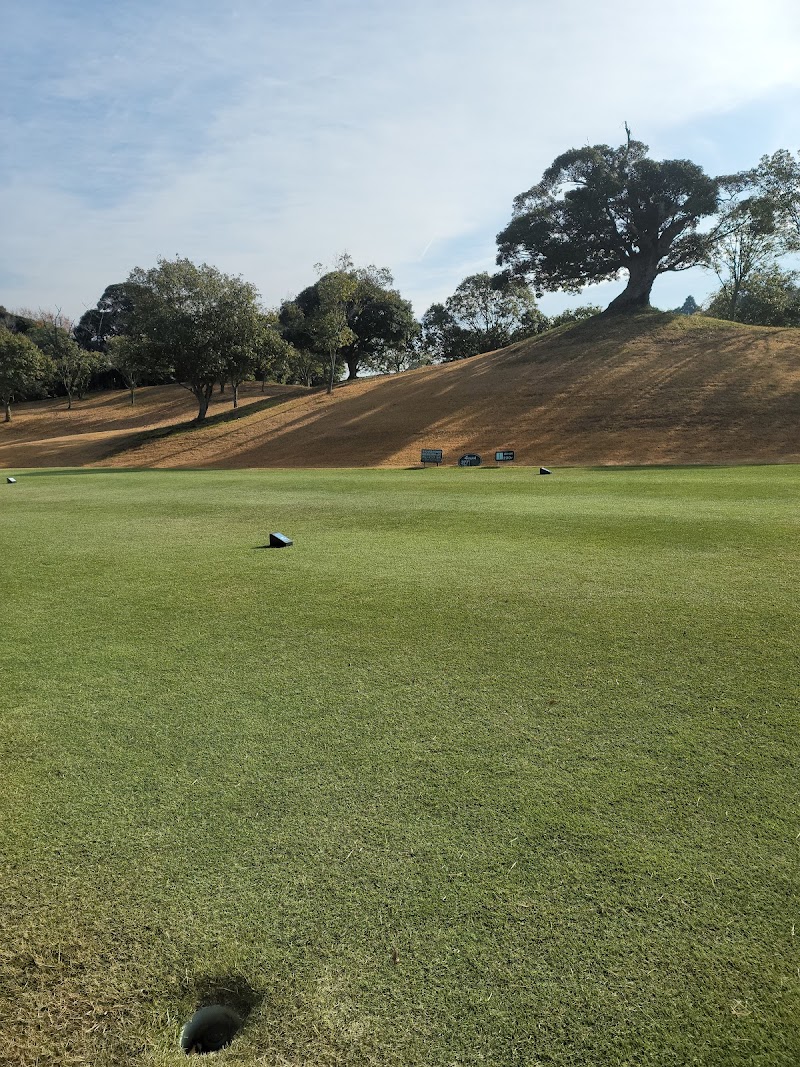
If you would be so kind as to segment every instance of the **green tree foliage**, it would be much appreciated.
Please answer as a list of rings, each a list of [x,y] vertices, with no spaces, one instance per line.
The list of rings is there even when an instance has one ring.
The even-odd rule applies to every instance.
[[[566,324],[580,322],[602,313],[602,308],[598,305],[585,305],[566,310],[552,317],[547,320],[547,329],[553,329]]]
[[[265,385],[268,378],[280,381],[286,381],[293,376],[293,369],[298,353],[292,344],[283,337],[277,311],[271,310],[262,315],[262,332],[259,341],[254,363],[254,373],[262,385],[262,394],[265,390]]]
[[[797,272],[785,271],[774,265],[768,269],[750,274],[741,288],[738,296],[736,321],[746,324],[785,327],[800,327],[800,290]],[[713,295],[704,308],[704,313],[715,318],[732,319],[729,294],[722,288]]]
[[[796,157],[783,148],[770,156],[764,155],[751,175],[754,195],[760,198],[773,215],[777,232],[783,242],[785,251],[800,251],[800,151]]]
[[[307,386],[318,385],[325,381],[325,357],[323,353],[314,350],[312,346],[314,342],[308,327],[305,313],[297,302],[293,300],[284,302],[279,311],[279,327],[283,338],[291,345],[292,353],[286,362],[286,380],[300,383]]]
[[[403,348],[387,349],[374,361],[374,369],[385,374],[396,374],[420,366],[429,365],[432,361],[428,353],[419,351],[419,343],[417,339]]]
[[[82,349],[72,337],[72,326],[59,312],[53,313],[42,313],[36,324],[28,330],[26,335],[41,349],[51,362],[54,380],[63,388],[68,400],[68,410],[72,409],[74,398],[82,399],[94,373],[105,365],[105,359],[99,353]]]
[[[131,406],[135,404],[136,389],[148,376],[148,362],[142,346],[126,335],[106,336],[105,343],[108,366],[119,374],[129,391]]]
[[[139,347],[150,373],[165,374],[191,391],[198,403],[198,422],[205,418],[215,382],[229,379],[234,364],[238,374],[249,361],[254,367],[262,336],[262,316],[255,287],[239,278],[227,275],[208,265],[197,266],[187,259],[159,260],[157,266],[148,270],[135,268],[127,282],[132,299],[128,320],[129,338]]]
[[[436,360],[451,361],[465,358],[500,348],[546,329],[547,321],[537,307],[533,292],[525,281],[505,273],[492,275],[485,272],[466,277],[444,304],[438,303],[431,306],[421,320],[425,348]]]
[[[512,221],[498,236],[498,261],[531,278],[537,289],[579,291],[588,284],[611,280],[627,272],[627,288],[611,302],[606,312],[627,312],[649,307],[653,282],[662,272],[682,270],[704,262],[716,235],[698,232],[699,221],[717,212],[720,185],[717,179],[707,176],[700,167],[688,160],[654,161],[647,156],[648,146],[629,137],[626,143],[616,149],[603,144],[569,150],[557,158],[534,187],[515,198]]]
[[[37,345],[24,334],[12,332],[3,325],[0,329],[0,396],[4,409],[4,422],[11,422],[11,404],[14,399],[29,392],[37,383],[42,381],[52,374],[53,370],[49,360]]]
[[[333,271],[326,274],[313,285],[302,291],[295,300],[285,302],[280,309],[279,318],[284,338],[291,343],[297,354],[291,365],[296,370],[298,379],[308,385],[320,383],[327,367],[328,393],[332,392],[334,383],[339,374],[338,360],[343,347],[352,343],[356,336],[347,324],[347,305],[357,286],[357,281],[344,271]]]
[[[129,331],[129,318],[132,312],[135,290],[131,289],[128,283],[123,282],[110,285],[105,289],[95,308],[87,310],[81,317],[73,332],[76,340],[84,349],[105,352],[110,338],[126,335]]]
[[[411,304],[395,290],[382,289],[368,279],[360,282],[357,292],[357,306],[348,321],[356,339],[344,349],[343,356],[348,368],[348,379],[355,379],[362,367],[377,369],[388,352],[409,350],[419,329]]]
[[[419,328],[411,305],[394,289],[392,275],[388,270],[371,265],[364,268],[356,268],[348,255],[339,258],[335,271],[327,272],[313,285],[304,290],[293,300],[282,306],[280,315],[285,337],[299,348],[319,352],[329,363],[329,351],[319,349],[319,337],[314,335],[312,324],[318,321],[320,305],[326,300],[330,305],[331,286],[348,290],[342,305],[346,328],[350,331],[349,339],[342,342],[337,356],[347,367],[349,380],[354,380],[362,369],[379,369],[386,352],[405,349],[412,345]]]
[[[327,393],[332,394],[337,370],[337,356],[342,348],[353,345],[356,339],[355,332],[348,326],[348,305],[354,301],[358,283],[352,275],[343,271],[333,271],[323,276],[316,285],[317,297],[316,304],[305,317],[306,327],[314,349],[327,355],[330,369]]]
[[[26,333],[36,325],[36,320],[34,316],[21,312],[10,312],[4,307],[0,305],[0,328],[4,328],[13,333]]]
[[[776,227],[774,211],[768,201],[757,195],[734,196],[722,208],[717,226],[718,239],[709,249],[707,265],[713,269],[720,283],[722,293],[728,302],[726,318],[737,321],[740,295],[749,278],[774,266],[777,258],[785,249]],[[751,180],[751,175],[741,175],[728,179],[729,185],[738,186],[746,192]]]
[[[692,295],[690,294],[679,308],[673,309],[673,313],[687,316],[691,316],[698,313],[701,309],[700,306]]]
[[[288,363],[288,380],[302,384],[308,387],[318,385],[326,381],[326,369],[324,361],[320,354],[310,349],[293,347],[293,354]]]
[[[264,329],[263,318],[259,323],[259,331],[257,336],[234,340],[227,348],[224,359],[224,368],[222,381],[230,383],[232,390],[232,401],[234,409],[238,409],[239,399],[239,390],[242,383],[253,379],[258,368],[261,351],[261,334]]]

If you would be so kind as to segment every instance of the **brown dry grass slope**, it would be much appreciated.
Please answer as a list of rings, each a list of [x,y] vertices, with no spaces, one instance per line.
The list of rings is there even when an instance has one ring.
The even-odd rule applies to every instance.
[[[134,467],[405,467],[419,464],[421,447],[443,448],[447,464],[473,450],[492,460],[495,449],[514,448],[519,463],[557,465],[786,462],[800,460],[800,330],[748,327],[700,317],[689,318],[652,312],[632,317],[598,318],[465,361],[339,386],[330,398],[322,391],[298,394],[241,418],[155,439],[104,458],[96,450],[80,458],[74,450],[59,461]],[[29,466],[57,461],[58,448],[37,457],[26,453]],[[9,467],[13,449],[0,449],[0,461]]]
[[[75,401],[72,410],[67,410],[65,398],[12,405],[12,423],[0,425],[0,468],[93,465],[113,453],[139,441],[143,435],[191,421],[197,414],[197,403],[186,389],[176,385],[141,388],[137,390],[135,406],[131,407],[127,390],[109,391],[92,394],[82,401]],[[262,395],[260,383],[246,383],[240,389],[240,408],[244,414],[245,409],[307,392],[303,387],[268,385]],[[211,418],[231,414],[232,403],[230,391],[222,395],[215,393],[208,410]]]

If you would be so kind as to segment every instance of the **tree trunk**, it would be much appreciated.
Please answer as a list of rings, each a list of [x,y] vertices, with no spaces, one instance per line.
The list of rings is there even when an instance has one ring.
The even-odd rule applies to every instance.
[[[67,390],[68,394],[68,410],[72,410],[72,403],[73,397],[72,392],[71,390]]]
[[[330,373],[327,391],[328,395],[332,394],[334,385],[336,361],[336,353],[333,349],[330,354]]]
[[[9,423],[11,420],[10,402],[8,399],[4,399],[4,405],[5,415],[4,422]]]
[[[133,406],[135,405],[135,385],[129,385],[130,399],[130,405]]]
[[[239,383],[237,382],[232,384],[233,390],[233,408],[236,409],[238,408],[238,403]]]
[[[213,390],[213,382],[207,386],[199,385],[190,387],[198,402],[199,411],[196,422],[200,422],[205,419]]]
[[[731,294],[730,303],[730,317],[733,322],[737,321],[737,315],[740,287],[741,283],[737,278],[734,282]]]
[[[356,379],[358,375],[358,371],[360,363],[360,360],[358,356],[348,356],[346,361],[348,368],[348,382]]]
[[[631,313],[650,308],[650,294],[655,280],[658,274],[657,259],[648,260],[636,259],[629,264],[629,279],[625,290],[612,301],[606,309],[605,314]]]

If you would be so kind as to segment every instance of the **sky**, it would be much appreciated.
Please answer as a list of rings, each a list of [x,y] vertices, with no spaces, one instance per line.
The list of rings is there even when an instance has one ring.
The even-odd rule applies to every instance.
[[[673,0],[668,5],[647,0],[490,0],[258,0],[226,6],[210,0],[70,0],[30,0],[6,7],[0,90],[1,304],[9,308],[56,309],[75,319],[96,302],[107,285],[177,254],[256,283],[266,306],[275,306],[315,281],[315,264],[331,265],[346,250],[358,265],[386,266],[419,315],[471,273],[494,269],[497,233],[510,221],[513,197],[534,185],[555,157],[573,146],[623,143],[625,121],[656,158],[689,158],[714,175],[745,169],[779,148],[800,149],[800,7],[795,0]],[[660,276],[652,300],[663,309],[679,306],[690,293],[700,301],[716,287],[714,274],[697,269]],[[539,303],[548,314],[582,303],[608,303],[625,281],[590,288],[581,294],[546,294]]]

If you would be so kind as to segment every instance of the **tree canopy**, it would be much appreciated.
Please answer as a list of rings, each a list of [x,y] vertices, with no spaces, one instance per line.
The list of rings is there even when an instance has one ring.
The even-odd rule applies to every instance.
[[[777,233],[783,244],[784,251],[800,251],[800,151],[796,157],[783,148],[769,156],[763,156],[758,165],[750,174],[754,194],[772,215]]]
[[[0,326],[0,399],[4,408],[4,422],[11,422],[10,404],[13,400],[33,387],[35,383],[43,380],[54,372],[49,360],[36,344],[24,334],[12,332],[4,326]]]
[[[548,321],[548,329],[553,329],[566,324],[571,324],[584,321],[597,315],[602,313],[603,309],[598,305],[583,305],[574,308],[568,309],[549,318]]]
[[[254,286],[205,264],[198,266],[187,259],[160,260],[157,266],[148,270],[137,268],[132,271],[127,283],[132,305],[126,323],[130,341],[139,347],[151,371],[167,374],[192,392],[198,403],[198,422],[205,418],[215,382],[228,378],[231,359],[256,359],[263,332],[262,313],[258,305],[258,293]]]
[[[371,265],[364,268],[356,268],[347,255],[339,258],[336,269],[323,274],[314,285],[307,287],[293,300],[282,305],[280,319],[285,337],[298,348],[323,354],[330,363],[331,343],[325,324],[334,327],[332,316],[341,316],[333,370],[339,357],[347,367],[349,380],[356,379],[360,370],[380,368],[387,353],[410,345],[418,329],[412,306],[393,287],[393,278],[388,270]]]
[[[498,236],[498,262],[531,279],[536,288],[577,292],[589,284],[612,280],[627,272],[628,280],[625,290],[609,305],[606,312],[625,312],[648,307],[653,283],[660,273],[686,269],[704,262],[715,236],[699,232],[698,223],[717,211],[720,184],[690,160],[650,160],[646,145],[629,137],[619,148],[597,145],[566,151],[553,162],[537,185],[515,197],[512,221]]]
[[[85,349],[106,352],[109,339],[127,334],[129,329],[128,322],[133,306],[134,293],[127,282],[111,284],[106,287],[95,308],[87,310],[81,317],[73,332],[76,341]]]
[[[785,271],[774,264],[768,268],[750,273],[740,288],[735,311],[735,320],[750,325],[789,327],[800,327],[800,290],[797,272]],[[733,319],[730,294],[723,285],[704,306],[704,314],[717,318]]]
[[[26,336],[32,340],[51,361],[54,379],[63,389],[68,398],[67,409],[71,410],[75,396],[82,397],[90,382],[92,375],[102,364],[103,360],[98,353],[86,350],[79,346],[72,336],[72,323],[57,312],[55,313],[42,313],[38,321],[27,331]]]
[[[106,338],[106,356],[109,367],[121,377],[129,391],[131,405],[135,405],[136,388],[147,376],[149,368],[146,353],[143,348],[126,335],[116,335]]]
[[[700,306],[692,295],[689,295],[680,307],[673,309],[673,313],[683,315],[688,317],[696,314],[701,310]]]
[[[280,319],[286,337],[294,346],[302,351],[325,357],[329,368],[328,377],[328,394],[332,393],[338,373],[338,358],[342,349],[353,344],[357,337],[348,324],[349,312],[353,303],[358,284],[356,278],[348,271],[336,270],[324,274],[315,285],[307,288],[293,301],[286,302],[281,308]]]
[[[277,311],[272,309],[262,315],[262,328],[253,363],[253,373],[261,381],[263,393],[268,375],[284,382],[292,372],[292,366],[298,354],[294,347],[282,335]]]
[[[546,329],[547,320],[538,309],[533,292],[524,280],[505,273],[492,275],[484,272],[466,277],[444,304],[434,303],[423,316],[422,324],[425,347],[435,359],[449,361],[461,359],[500,348]]]

